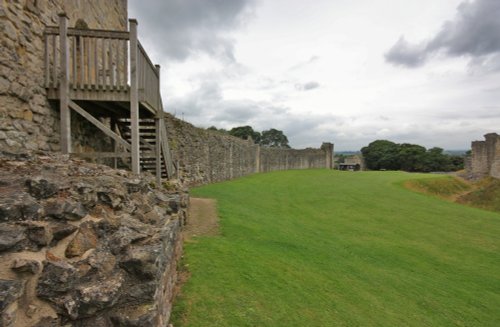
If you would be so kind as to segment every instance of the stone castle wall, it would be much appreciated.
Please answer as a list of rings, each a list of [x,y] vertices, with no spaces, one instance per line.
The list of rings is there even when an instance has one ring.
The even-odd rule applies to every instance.
[[[0,149],[12,152],[26,150],[35,150],[56,151],[60,150],[59,112],[57,104],[47,101],[44,85],[44,27],[58,25],[58,13],[65,12],[69,18],[69,26],[74,27],[78,19],[83,19],[89,28],[127,30],[127,0],[42,0],[30,0],[12,1],[0,0]],[[101,150],[110,149],[110,142],[104,142],[98,130],[75,113],[72,113],[73,143],[76,151]]]
[[[167,115],[166,122],[173,157],[183,184],[165,183],[169,188],[160,192],[154,188],[155,179],[147,174],[137,181],[130,173],[87,163],[56,154],[34,157],[19,154],[30,150],[56,152],[60,150],[59,104],[48,102],[44,85],[44,27],[58,25],[58,13],[66,12],[71,28],[82,18],[89,28],[127,30],[127,0],[0,0],[0,195],[0,326],[13,327],[24,326],[166,326],[170,312],[178,258],[181,252],[180,229],[186,217],[187,195],[183,185],[196,185],[227,180],[255,173],[277,170],[332,167],[333,145],[327,143],[320,149],[295,150],[262,148],[250,142],[219,133],[200,129]],[[72,111],[72,145],[76,152],[111,151],[112,146],[95,127]]]
[[[176,265],[181,254],[180,228],[186,218],[187,194],[181,186],[168,183],[169,190],[158,191],[155,187],[155,179],[147,174],[138,180],[131,173],[90,164],[59,155],[32,156],[28,155],[13,156],[5,153],[23,153],[27,150],[58,151],[60,147],[59,116],[58,105],[47,100],[44,84],[44,26],[58,26],[58,13],[64,12],[68,15],[71,28],[82,18],[89,28],[127,30],[127,0],[0,0],[0,326],[8,327],[55,326],[167,326],[176,282]],[[102,133],[76,113],[72,113],[73,147],[78,152],[111,150],[111,144],[103,140]]]
[[[252,142],[214,131],[197,128],[190,124],[174,117],[167,113],[165,119],[172,155],[179,171],[180,178],[190,185],[199,185],[227,180],[259,172],[266,172],[291,169],[306,169],[331,167],[333,155],[333,144],[326,143],[319,149],[288,149],[260,147]]]
[[[178,168],[180,178],[184,180],[190,185],[199,185],[222,181],[255,173],[255,158],[257,147],[250,142],[216,132],[198,128],[186,122],[175,118],[169,114],[165,114],[165,121],[173,159]]]
[[[83,20],[89,28],[120,30],[126,30],[128,21],[127,0],[47,0],[43,1],[31,0],[8,1],[0,0],[0,73],[0,150],[15,152],[27,150],[60,151],[60,128],[58,104],[47,101],[44,85],[44,31],[46,26],[57,26],[59,22],[58,13],[64,12],[69,16],[69,27],[75,26],[79,20]],[[285,169],[317,168],[328,166],[323,150],[316,149],[294,150],[261,149],[253,144],[218,133],[201,130],[176,120],[166,119],[171,135],[174,160],[178,160],[185,176],[194,184],[202,184],[225,180],[254,173]],[[72,147],[76,152],[113,151],[112,143],[93,125],[72,111]]]
[[[7,327],[58,326],[89,327],[106,326],[167,327],[176,281],[176,265],[181,254],[181,228],[186,219],[188,194],[180,185],[169,183],[167,188],[155,189],[155,178],[147,173],[139,179],[130,172],[70,159],[65,155],[53,154],[42,156],[10,155],[0,152],[0,259],[0,326]]]
[[[326,153],[321,149],[303,149],[299,150],[293,149],[287,149],[269,148],[261,147],[260,152],[260,172],[269,172],[278,170],[299,169],[310,169],[325,168],[327,164]]]
[[[494,146],[494,156],[492,160],[490,171],[490,176],[494,177],[495,178],[500,179],[500,137],[497,137],[497,140]]]
[[[466,169],[469,176],[476,179],[488,176],[496,178],[500,178],[500,135],[493,133],[485,134],[485,141],[473,141],[471,146],[472,150],[471,156],[466,165]]]

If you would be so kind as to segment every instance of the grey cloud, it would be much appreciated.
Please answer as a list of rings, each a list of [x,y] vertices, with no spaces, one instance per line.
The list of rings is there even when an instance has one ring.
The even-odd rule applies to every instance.
[[[464,108],[460,110],[445,110],[447,109],[436,110],[436,113],[432,115],[432,118],[435,118],[447,121],[456,120],[476,120],[474,121],[497,119],[500,117],[500,106],[476,106],[468,109]]]
[[[274,104],[267,102],[259,102],[248,99],[233,101],[223,101],[217,104],[218,107],[217,112],[210,116],[211,121],[216,125],[220,125],[220,124],[232,127],[244,125],[251,125],[257,130],[263,130],[271,128],[283,128],[282,122],[287,122],[290,116],[289,115],[288,108],[272,105]]]
[[[496,0],[477,0],[475,1],[464,1],[458,6],[456,15],[454,20],[445,22],[438,33],[430,39],[420,44],[411,44],[401,37],[385,55],[386,61],[397,65],[402,65],[408,67],[417,67],[423,64],[429,57],[438,53],[442,53],[451,57],[467,56],[472,58],[471,64],[482,65],[494,65],[496,69],[500,68],[499,60],[500,48],[500,1]],[[492,57],[496,60],[491,62]]]
[[[249,99],[235,100],[224,100],[217,79],[201,83],[198,88],[182,97],[169,99],[166,105],[167,109],[178,117],[182,117],[197,126],[204,127],[214,126],[229,129],[236,126],[251,125],[257,130],[265,130],[273,127],[282,130],[289,138],[292,145],[296,147],[319,146],[322,141],[330,141],[334,139],[334,134],[323,129],[325,122],[339,125],[343,124],[340,118],[329,115],[324,115],[291,113],[287,107],[277,106],[269,102],[260,102]]]
[[[198,88],[182,97],[172,98],[167,102],[167,109],[178,116],[182,114],[187,119],[197,125],[207,127],[205,126],[214,125],[218,127],[225,127],[229,125],[240,125],[249,121],[260,115],[264,115],[262,107],[264,106],[256,101],[248,100],[224,100],[222,94],[221,89],[217,81],[216,80],[208,82],[206,81],[201,83]]]
[[[226,32],[236,28],[250,16],[255,0],[150,0],[146,1],[130,0],[129,5],[131,14],[136,15],[139,21],[139,31],[141,38],[152,44],[163,54],[173,59],[182,60],[195,53],[202,52],[221,58],[234,61],[234,44],[232,39],[228,37]]]
[[[500,51],[498,54],[483,56],[470,59],[469,66],[471,73],[478,73],[483,74],[488,73],[492,73],[500,71]]]
[[[217,82],[203,82],[197,89],[182,97],[174,98],[169,99],[166,103],[166,106],[169,111],[175,114],[184,114],[188,117],[194,117],[203,116],[207,110],[214,109],[221,100],[222,102],[222,95],[220,87]]]
[[[401,65],[412,68],[420,66],[425,62],[427,55],[425,48],[425,46],[419,45],[415,45],[409,44],[402,35],[400,38],[393,46],[385,55],[385,60],[394,64]]]
[[[492,88],[487,88],[483,89],[483,92],[487,93],[500,94],[500,87],[494,87]]]
[[[335,132],[335,128],[328,128],[328,126],[337,126],[341,125],[343,119],[331,114],[319,114],[297,113],[290,112],[285,108],[281,108],[281,111],[277,111],[273,114],[266,117],[262,117],[255,122],[258,129],[263,130],[271,128],[276,128],[282,130],[287,135],[291,145],[296,148],[317,147],[324,141],[333,141],[337,139]]]
[[[303,91],[307,91],[315,89],[320,87],[320,85],[318,82],[314,81],[312,81],[302,84],[296,84],[295,87],[298,90]]]
[[[262,111],[259,105],[251,101],[246,100],[234,102],[232,101],[227,101],[222,103],[222,107],[212,119],[212,120],[220,123],[224,123],[235,124],[239,125],[247,122],[262,114]]]
[[[308,60],[300,62],[289,68],[290,72],[291,71],[297,70],[310,65],[318,61],[320,58],[319,56],[313,55]]]

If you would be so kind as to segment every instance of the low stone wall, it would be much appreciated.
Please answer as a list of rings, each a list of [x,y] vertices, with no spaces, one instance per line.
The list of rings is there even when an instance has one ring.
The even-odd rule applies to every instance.
[[[219,132],[196,128],[191,124],[176,118],[167,113],[165,119],[172,155],[179,171],[179,177],[189,185],[199,185],[227,180],[259,172],[267,172],[279,170],[323,168],[332,168],[333,152],[333,144],[324,143],[320,149],[292,149],[260,147],[251,141],[242,140]]]
[[[0,154],[0,326],[8,327],[53,326],[167,326],[176,279],[176,264],[181,252],[180,230],[186,218],[188,195],[179,185],[167,182],[160,191],[155,188],[153,176],[147,175],[138,180],[131,173],[85,162],[54,154],[38,156]]]
[[[493,133],[485,134],[485,141],[473,141],[471,145],[472,150],[469,162],[466,162],[466,170],[469,177],[475,179],[482,178],[488,176],[496,178],[500,178],[500,135]]]

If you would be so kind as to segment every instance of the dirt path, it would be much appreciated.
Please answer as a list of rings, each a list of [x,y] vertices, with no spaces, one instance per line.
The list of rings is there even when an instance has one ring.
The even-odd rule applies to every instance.
[[[196,198],[190,198],[189,215],[184,231],[184,236],[187,241],[197,236],[204,236],[217,235],[219,231],[219,226],[216,208],[216,199]]]
[[[216,208],[216,199],[196,198],[192,198],[191,196],[189,205],[188,218],[185,226],[182,232],[184,242],[196,242],[193,238],[197,236],[211,236],[219,234],[219,226]],[[176,298],[182,294],[182,287],[190,277],[189,267],[181,262],[178,267],[177,280],[174,292]],[[185,316],[182,316],[181,320],[185,322],[187,321]],[[176,301],[174,298],[174,305]]]

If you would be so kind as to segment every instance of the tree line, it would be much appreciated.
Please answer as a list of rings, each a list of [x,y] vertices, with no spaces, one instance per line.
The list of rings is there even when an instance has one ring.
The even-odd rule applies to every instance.
[[[454,171],[460,170],[464,168],[464,156],[450,155],[444,153],[442,148],[436,147],[428,149],[422,146],[408,143],[399,144],[386,140],[377,140],[364,147],[361,149],[367,168],[373,170],[402,170],[412,172]]]
[[[272,128],[261,132],[255,131],[251,126],[245,125],[247,126],[241,126],[235,127],[228,131],[224,129],[218,129],[214,126],[209,127],[208,130],[217,131],[222,133],[227,134],[246,140],[251,138],[255,143],[264,146],[271,147],[290,148],[289,143],[287,136],[283,132],[283,131]]]

